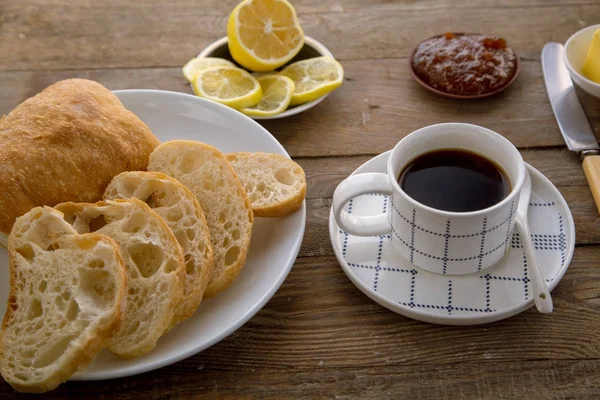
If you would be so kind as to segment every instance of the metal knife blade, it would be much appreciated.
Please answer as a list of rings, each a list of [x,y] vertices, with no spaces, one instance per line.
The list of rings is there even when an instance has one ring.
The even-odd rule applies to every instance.
[[[550,101],[561,132],[568,148],[573,151],[580,152],[588,150],[600,150],[600,147],[577,95],[564,60],[564,46],[559,43],[548,43],[542,49],[541,60],[544,78]]]

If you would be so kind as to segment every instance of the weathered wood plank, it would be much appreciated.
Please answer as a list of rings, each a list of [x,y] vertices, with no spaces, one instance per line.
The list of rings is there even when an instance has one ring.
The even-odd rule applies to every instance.
[[[567,186],[565,187],[559,187],[572,212],[576,229],[576,243],[584,245],[595,244],[600,243],[600,219],[599,215],[587,186]],[[309,257],[329,255],[333,255],[333,251],[329,238],[329,231],[328,227],[331,204],[331,198],[321,198],[315,199],[307,200],[307,218],[306,233],[300,252],[300,256],[305,257]]]
[[[300,256],[313,256],[334,255],[329,239],[328,221],[331,204],[331,197],[337,185],[358,167],[371,158],[370,156],[356,156],[358,157],[314,158],[301,158],[297,160],[304,169],[307,176],[308,189],[307,194],[307,232],[300,252]],[[600,243],[600,218],[592,198],[578,157],[566,149],[554,150],[525,150],[521,152],[525,160],[542,172],[558,187],[568,204],[574,217],[576,229],[576,240],[578,244],[591,244]]]
[[[330,367],[439,364],[451,363],[543,359],[578,359],[597,358],[600,351],[600,333],[593,329],[600,314],[600,294],[599,273],[596,264],[599,248],[581,248],[576,254],[573,262],[563,281],[554,291],[555,311],[552,315],[542,315],[531,309],[509,320],[478,327],[445,327],[421,323],[395,314],[381,307],[359,292],[342,272],[334,258],[318,258],[300,259],[280,291],[260,314],[218,349],[218,359],[214,363],[240,364],[250,367],[272,366],[279,369],[317,366],[321,363]],[[211,355],[204,355],[203,362],[210,364]],[[539,340],[539,330],[544,330],[545,340]]]
[[[482,326],[468,327],[449,327],[423,323],[400,316],[380,306],[361,293],[347,278],[333,257],[299,259],[280,290],[259,314],[227,340],[206,352],[201,359],[207,365],[236,365],[254,368],[269,367],[279,369],[316,367],[321,363],[332,368],[360,366],[444,364],[493,361],[497,362],[539,359],[589,359],[600,358],[600,332],[595,329],[600,312],[600,271],[597,267],[597,258],[600,253],[600,247],[585,247],[578,250],[566,275],[554,291],[555,311],[550,315],[540,314],[533,308],[508,320]],[[543,328],[545,340],[539,340],[539,332]]]
[[[555,312],[545,316],[532,309],[510,319],[487,325],[470,327],[448,327],[422,323],[398,315],[378,305],[359,292],[346,277],[333,257],[299,259],[278,293],[253,319],[225,340],[200,354],[164,369],[139,376],[106,382],[66,383],[55,392],[56,399],[90,392],[103,397],[114,396],[150,398],[215,394],[236,398],[293,397],[315,398],[315,393],[327,397],[345,394],[365,398],[368,386],[379,388],[372,393],[380,397],[389,388],[390,398],[420,390],[420,398],[468,393],[480,398],[499,393],[566,393],[577,388],[573,394],[594,395],[599,389],[600,333],[596,328],[600,315],[600,271],[597,267],[600,247],[581,247],[576,253],[572,264],[563,280],[554,291]],[[0,398],[7,398],[12,393],[6,384],[0,384]],[[448,384],[463,379],[459,385]]]
[[[600,333],[597,328],[600,315],[600,268],[600,221],[577,157],[565,150],[545,92],[539,61],[540,48],[548,41],[563,41],[579,28],[600,21],[598,0],[481,0],[293,0],[307,34],[325,42],[344,65],[347,79],[343,87],[313,110],[291,118],[263,123],[306,170],[309,185],[307,229],[299,260],[277,294],[254,318],[225,340],[198,355],[156,372],[105,382],[70,382],[42,398],[121,398],[128,399],[191,398],[279,399],[328,398],[422,398],[530,399],[600,398]],[[497,130],[522,149],[523,158],[542,171],[561,190],[573,212],[579,245],[567,274],[554,291],[555,313],[544,316],[531,309],[511,319],[478,327],[448,327],[425,324],[398,315],[374,303],[350,283],[333,256],[327,227],[332,190],[351,172],[374,155],[387,150],[407,134],[423,126],[448,121],[470,122]],[[224,35],[227,16],[237,1],[153,0],[126,2],[114,0],[26,0],[0,3],[0,115],[59,79],[78,76],[97,80],[112,89],[149,88],[191,92],[180,71],[181,65],[212,40]],[[476,31],[504,35],[524,59],[522,74],[513,87],[495,98],[473,102],[450,101],[422,90],[409,77],[406,57],[421,39],[446,30]],[[580,95],[596,132],[600,134],[600,100]],[[18,398],[7,384],[0,382],[0,399]]]
[[[307,195],[308,199],[331,197],[337,185],[358,167],[370,160],[373,156],[354,156],[351,157],[296,158],[297,162],[302,166],[306,173],[308,186]],[[560,149],[526,149],[520,150],[524,160],[540,171],[558,187],[573,186],[586,186],[587,182],[578,156],[565,148]]]
[[[231,399],[397,399],[401,398],[429,400],[448,399],[476,399],[480,400],[513,399],[594,399],[600,396],[598,377],[600,373],[600,360],[564,361],[550,361],[544,360],[525,362],[473,364],[465,363],[443,366],[388,366],[376,369],[357,366],[335,370],[324,366],[300,370],[291,369],[275,371],[263,368],[237,368],[228,366],[212,367],[206,366],[199,355],[191,362],[183,362],[174,367],[153,372],[134,378],[119,379],[108,382],[70,382],[60,387],[54,392],[44,395],[43,399],[70,399],[79,397],[93,399],[153,400],[164,399],[201,399],[208,398]],[[7,400],[21,398],[2,382],[0,386],[0,396]]]
[[[410,78],[405,59],[367,61],[344,61],[347,79],[343,86],[316,107],[304,113],[280,120],[264,121],[263,125],[280,141],[293,156],[315,156],[369,154],[378,154],[391,148],[405,135],[426,125],[444,122],[466,122],[485,126],[502,134],[519,147],[563,146],[564,144],[547,98],[539,62],[524,62],[522,73],[513,86],[498,96],[478,101],[460,101],[444,98],[424,90]],[[0,114],[7,113],[18,104],[56,81],[70,77],[81,77],[96,80],[111,89],[146,88],[170,90],[191,93],[191,89],[183,77],[179,68],[157,68],[153,69],[115,69],[0,72]],[[600,101],[582,92],[581,97],[593,124],[600,133]]]
[[[495,0],[480,0],[475,3],[471,0],[372,0],[368,1],[360,0],[293,0],[291,2],[298,13],[338,12],[364,10],[429,10],[437,8],[482,8],[493,7],[497,9],[512,7],[539,7],[551,5],[569,5],[596,4],[595,0],[506,0],[499,2]],[[241,0],[223,0],[216,2],[212,2],[209,7],[204,8],[205,12],[211,14],[228,14]],[[76,4],[80,7],[88,7],[117,9],[123,3],[118,0],[105,0],[101,1],[87,0],[79,0]],[[59,7],[72,6],[73,2],[66,0],[21,0],[20,5],[34,6]],[[168,4],[173,6],[184,7],[190,9],[197,7],[198,3],[194,0],[176,0]],[[159,7],[165,6],[164,0],[145,0],[136,6],[140,8]]]
[[[378,60],[373,62],[365,61],[345,62],[346,75],[350,80],[316,107],[308,112],[280,120],[264,121],[263,125],[278,138],[291,153],[298,156],[367,154],[377,154],[390,149],[404,136],[424,126],[446,122],[465,122],[484,126],[502,134],[518,147],[565,146],[548,100],[539,62],[524,62],[521,74],[513,86],[497,96],[477,101],[459,101],[442,97],[424,90],[411,79],[404,61],[394,60]],[[593,126],[600,134],[600,101],[582,92],[581,98]]]
[[[7,3],[0,6],[0,35],[6,40],[0,41],[0,70],[120,67],[151,67],[180,66],[213,40],[225,35],[226,22],[229,11],[185,3],[170,2],[145,4],[141,2],[110,4],[103,7],[93,3],[64,2],[61,6],[49,7],[35,4]],[[503,35],[521,56],[530,59],[539,59],[539,53],[543,44],[550,41],[564,42],[573,32],[600,19],[600,7],[596,4],[555,5],[534,7],[526,6],[496,8],[498,4],[463,8],[447,3],[442,7],[407,9],[380,9],[320,12],[300,12],[300,19],[307,34],[325,42],[336,57],[343,60],[406,57],[421,40],[445,30],[454,30]],[[231,3],[227,3],[227,10],[231,10]]]

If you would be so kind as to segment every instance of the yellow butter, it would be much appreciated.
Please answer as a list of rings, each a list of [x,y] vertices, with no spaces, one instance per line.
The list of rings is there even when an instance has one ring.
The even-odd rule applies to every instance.
[[[600,29],[595,31],[588,53],[586,60],[582,69],[582,73],[589,79],[597,83],[600,83]]]

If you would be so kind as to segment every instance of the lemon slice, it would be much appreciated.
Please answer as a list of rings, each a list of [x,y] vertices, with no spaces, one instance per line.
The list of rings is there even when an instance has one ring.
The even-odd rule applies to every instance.
[[[247,115],[264,117],[277,115],[286,110],[291,100],[295,87],[294,83],[290,78],[280,75],[272,74],[263,76],[258,79],[263,92],[263,96],[258,104],[254,106],[241,109],[240,111]]]
[[[312,101],[332,91],[341,85],[343,80],[343,68],[337,61],[330,57],[318,57],[303,60],[293,63],[282,70],[281,74],[290,78],[294,81],[296,87],[290,103],[292,105],[296,105]]]
[[[229,18],[227,27],[228,43],[230,52],[235,61],[245,68],[256,72],[271,71],[285,64],[297,54],[304,45],[304,35],[295,11],[292,5],[286,0],[244,0],[233,10]]]
[[[197,95],[226,105],[236,109],[253,106],[259,102],[262,96],[262,90],[258,81],[246,71],[235,67],[219,66],[221,67],[213,67],[199,71],[192,83],[192,87]]]
[[[225,66],[236,67],[233,63],[225,59],[212,57],[202,57],[200,58],[194,58],[190,60],[186,63],[182,69],[183,74],[188,81],[192,82],[197,73],[202,70],[212,67],[219,66]]]

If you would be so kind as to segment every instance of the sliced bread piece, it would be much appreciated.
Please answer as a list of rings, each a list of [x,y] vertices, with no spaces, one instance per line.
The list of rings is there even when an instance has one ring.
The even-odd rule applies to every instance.
[[[175,179],[161,172],[132,171],[119,174],[111,182],[107,188],[104,195],[105,200],[136,198],[146,202],[170,227],[182,248],[186,267],[186,276],[184,285],[183,298],[175,314],[173,324],[188,318],[195,312],[201,301],[207,285],[212,275],[214,265],[213,254],[209,231],[203,211],[194,194],[185,186]]]
[[[169,328],[183,295],[183,284],[185,269],[181,248],[173,234],[161,217],[142,201],[134,198],[127,200],[119,200],[95,203],[62,203],[54,207],[64,213],[64,218],[80,233],[95,232],[109,236],[117,242],[124,260],[129,282],[122,323],[118,330],[106,340],[106,347],[115,354],[127,358],[140,356],[152,350],[161,336]]]
[[[303,202],[306,194],[306,181],[303,169],[295,162],[279,154],[255,152],[238,152],[226,154],[226,157],[235,170],[251,201],[255,217],[279,217],[287,215],[299,209]]]
[[[213,275],[205,292],[205,296],[212,296],[229,286],[241,270],[246,260],[252,232],[253,216],[250,201],[235,172],[222,153],[214,147],[198,142],[177,140],[160,144],[151,155],[148,170],[159,171],[171,176],[187,186],[196,196],[205,214],[209,229],[214,252],[215,264]]]
[[[108,237],[95,233],[79,235],[64,219],[61,213],[49,207],[37,207],[17,219],[9,236],[10,294],[0,336],[0,371],[4,379],[18,391],[39,393],[53,389],[73,375],[77,370],[91,362],[95,356],[102,348],[105,338],[118,328],[127,282],[124,266],[116,243]]]

